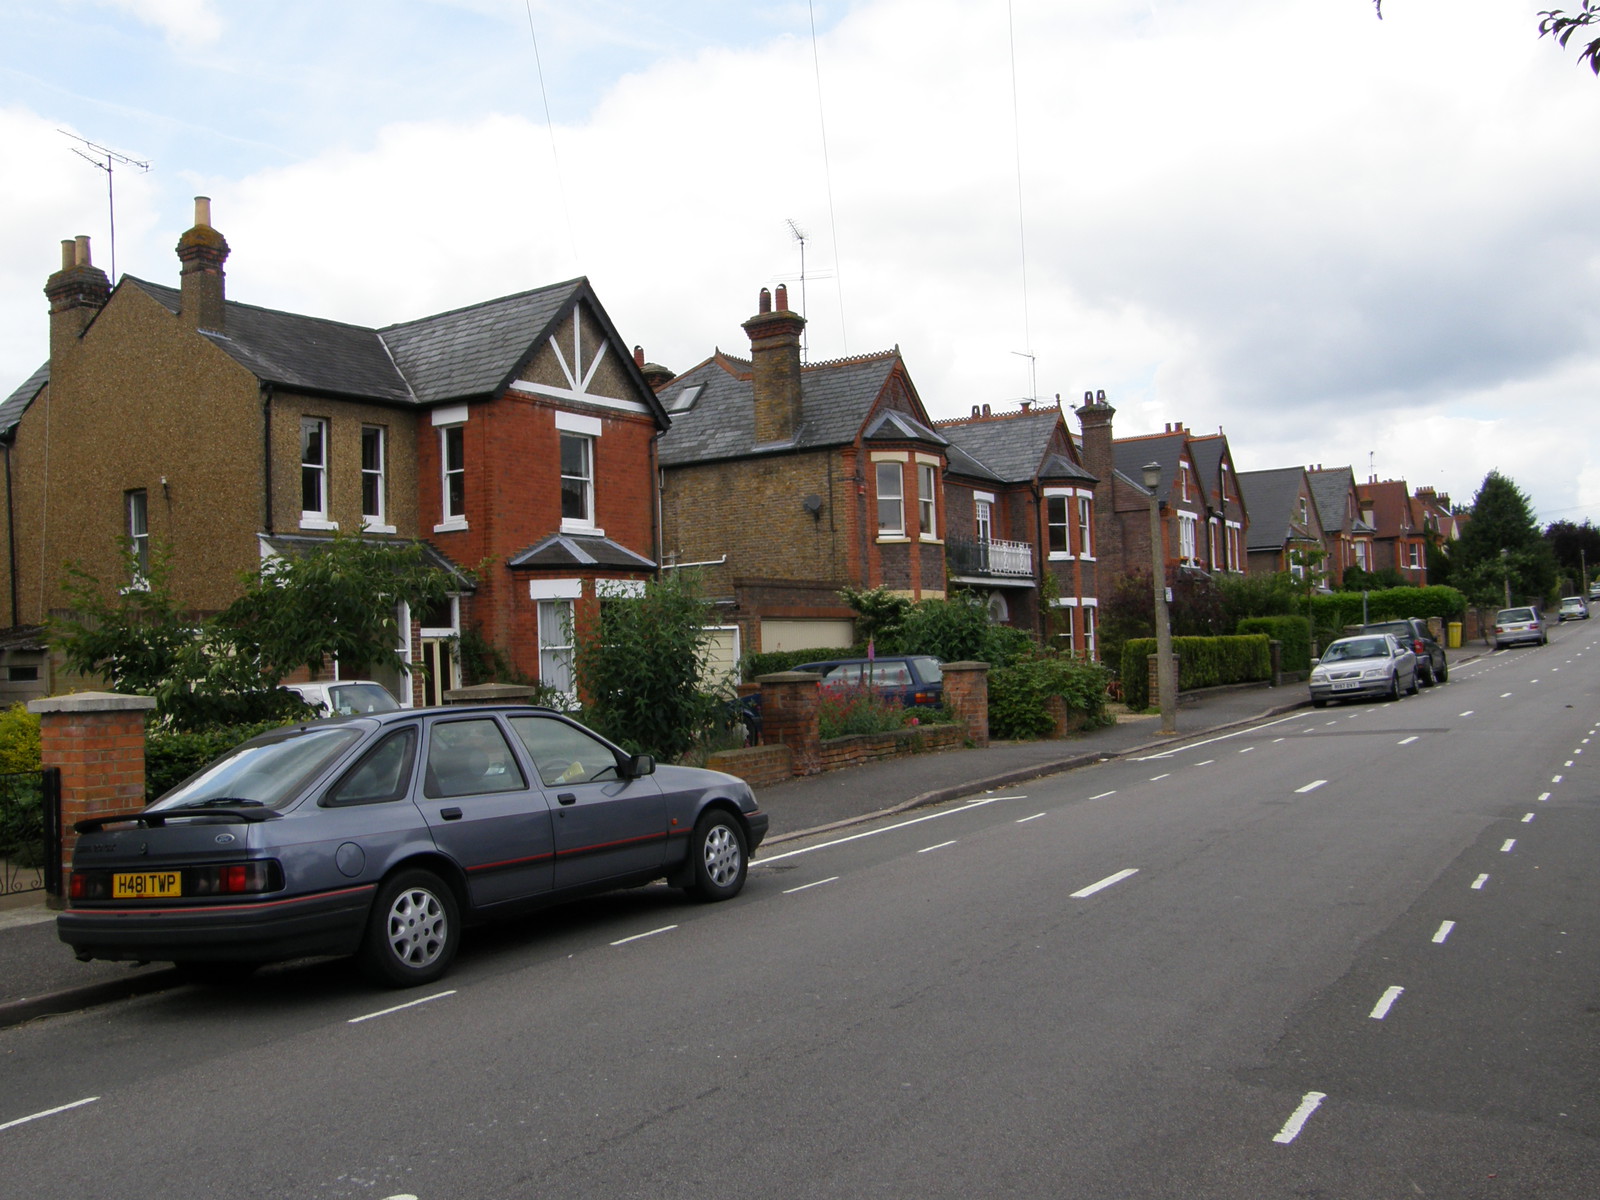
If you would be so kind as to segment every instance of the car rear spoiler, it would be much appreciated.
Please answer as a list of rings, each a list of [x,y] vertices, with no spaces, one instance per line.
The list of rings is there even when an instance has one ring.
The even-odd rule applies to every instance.
[[[111,824],[130,823],[148,828],[163,827],[169,819],[220,818],[254,823],[279,818],[281,813],[263,808],[218,807],[212,808],[185,810],[168,810],[153,812],[135,812],[102,816],[75,821],[73,828],[80,834],[99,831]]]

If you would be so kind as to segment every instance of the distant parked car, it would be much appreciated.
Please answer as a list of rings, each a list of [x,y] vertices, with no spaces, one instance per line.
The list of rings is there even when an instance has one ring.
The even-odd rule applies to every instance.
[[[1496,650],[1512,645],[1526,643],[1538,645],[1547,645],[1548,639],[1544,621],[1536,608],[1526,606],[1502,609],[1497,612],[1493,627],[1493,643]]]
[[[1314,663],[1309,682],[1310,693],[1314,707],[1323,708],[1329,701],[1377,696],[1397,700],[1403,692],[1415,695],[1419,689],[1417,655],[1389,633],[1352,636],[1334,641]]]
[[[1579,596],[1570,596],[1562,599],[1558,613],[1558,623],[1571,619],[1589,619],[1590,614],[1588,605],[1584,598]]]
[[[295,693],[318,710],[321,715],[334,716],[359,715],[397,710],[401,707],[390,692],[379,683],[365,680],[340,680],[285,685],[286,689]]]
[[[792,667],[796,671],[820,673],[823,677],[820,685],[825,689],[850,689],[869,686],[888,699],[897,700],[905,706],[937,707],[943,704],[942,662],[939,658],[925,655],[881,656],[872,659],[858,658],[819,661]]]
[[[201,973],[311,955],[356,955],[375,980],[398,987],[426,983],[444,974],[456,951],[464,923],[525,912],[565,898],[662,879],[704,901],[737,896],[769,824],[746,781],[720,772],[666,765],[621,749],[553,710],[519,706],[462,706],[319,720],[271,731],[243,743],[143,810],[79,820],[67,905],[57,918],[57,934],[83,960],[172,961]]]
[[[1425,620],[1417,618],[1404,618],[1390,621],[1374,623],[1362,626],[1361,633],[1389,633],[1417,655],[1419,681],[1424,688],[1448,680],[1448,665],[1445,650],[1433,636]]]

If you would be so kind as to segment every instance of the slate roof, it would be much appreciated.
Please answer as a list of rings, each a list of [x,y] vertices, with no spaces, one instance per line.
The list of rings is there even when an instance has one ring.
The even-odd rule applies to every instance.
[[[512,568],[561,568],[612,567],[630,569],[655,569],[656,563],[606,537],[553,534],[512,556],[506,564]]]
[[[0,440],[9,440],[23,414],[49,381],[51,364],[47,361],[23,382],[4,402],[0,402]]]
[[[1031,412],[940,422],[937,428],[951,443],[1003,482],[1012,483],[1028,482],[1036,478],[1069,479],[1095,482],[1095,477],[1083,467],[1058,453],[1050,453],[1051,440],[1062,419],[1058,409],[1046,408]],[[956,462],[952,456],[951,471],[957,470]]]
[[[1327,532],[1364,532],[1370,530],[1358,515],[1353,521],[1349,519],[1347,497],[1354,484],[1353,470],[1349,466],[1330,469],[1306,471],[1323,530]]]
[[[802,419],[793,439],[780,445],[756,444],[751,363],[717,351],[712,357],[674,380],[658,393],[673,421],[660,443],[660,463],[669,466],[735,458],[766,451],[817,449],[852,444],[868,414],[901,360],[897,350],[801,366]],[[878,436],[924,441],[943,448],[948,439],[905,413],[894,412],[892,433],[880,419],[873,427]],[[700,387],[688,407],[681,407],[694,387]]]
[[[1186,432],[1180,431],[1113,440],[1113,459],[1116,471],[1139,485],[1139,491],[1147,493],[1142,483],[1144,465],[1153,461],[1160,464],[1161,478],[1156,490],[1158,496],[1169,496],[1176,478],[1188,436]]]
[[[625,345],[584,277],[379,329],[226,301],[226,331],[201,333],[261,381],[304,392],[407,406],[423,406],[491,396],[503,389],[579,300],[587,300],[591,313],[619,349]],[[137,287],[176,315],[181,306],[181,290],[126,276],[122,285]],[[668,419],[630,356],[619,354],[625,370],[636,375],[637,390],[654,408],[662,426]],[[7,433],[7,408],[18,402],[9,420],[13,426],[33,397],[17,400],[29,385],[25,383],[0,411],[0,437]]]
[[[1237,478],[1251,517],[1248,536],[1248,550],[1281,549],[1289,539],[1315,536],[1312,530],[1295,522],[1296,500],[1300,493],[1300,483],[1305,474],[1304,467],[1291,467],[1239,473]]]

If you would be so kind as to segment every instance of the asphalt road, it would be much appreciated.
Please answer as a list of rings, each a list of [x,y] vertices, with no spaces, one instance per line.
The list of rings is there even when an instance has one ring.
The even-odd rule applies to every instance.
[[[943,1197],[1592,1197],[1600,1195],[1596,889],[1600,840],[1600,621],[1555,629],[1549,648],[1508,650],[1453,670],[1450,683],[1397,702],[1308,711],[1161,756],[1116,762],[798,844],[784,844],[759,861],[738,901],[698,908],[661,886],[620,894],[479,934],[444,984],[415,993],[374,993],[338,962],[269,969],[244,988],[188,988],[0,1031],[0,1175],[8,1195],[82,1197]]]

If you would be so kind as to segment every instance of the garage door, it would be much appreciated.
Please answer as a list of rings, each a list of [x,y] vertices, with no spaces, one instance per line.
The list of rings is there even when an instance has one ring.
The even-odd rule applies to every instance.
[[[853,622],[849,620],[825,619],[784,619],[768,618],[761,621],[761,651],[768,652],[779,650],[834,649],[848,648],[853,644],[854,634]]]

